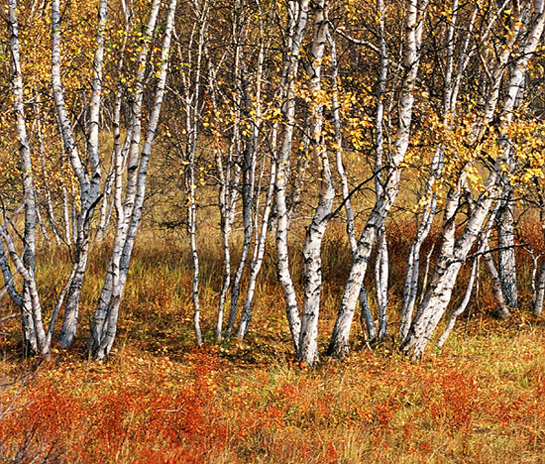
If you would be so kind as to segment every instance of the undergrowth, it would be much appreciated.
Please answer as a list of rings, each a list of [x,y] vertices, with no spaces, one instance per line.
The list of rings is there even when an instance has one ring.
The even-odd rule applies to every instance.
[[[486,300],[488,290],[483,279],[479,304],[472,304],[470,315],[461,321],[442,351],[431,348],[423,361],[411,363],[397,352],[395,340],[372,348],[365,345],[360,328],[355,326],[352,357],[341,361],[323,357],[319,365],[311,370],[294,361],[280,290],[277,285],[271,256],[267,256],[249,336],[244,342],[229,340],[213,345],[214,310],[221,285],[221,266],[213,236],[203,238],[202,304],[207,343],[203,349],[193,347],[190,258],[184,240],[147,231],[138,243],[124,299],[118,339],[108,364],[87,361],[83,353],[87,328],[106,263],[108,244],[101,245],[91,266],[82,301],[82,318],[75,349],[66,352],[55,349],[50,361],[21,360],[19,327],[14,319],[2,328],[2,360],[0,376],[0,462],[13,463],[360,463],[365,461],[387,463],[489,463],[494,462],[545,463],[545,325],[522,308],[507,321],[496,321],[489,317],[494,302]],[[322,350],[333,325],[337,299],[350,262],[349,250],[336,233],[329,234],[324,245],[324,307],[320,324]],[[54,265],[63,251],[52,249],[39,272],[47,301],[53,301],[68,270]],[[393,268],[391,298],[394,303],[402,290],[402,269]],[[392,234],[391,253],[402,255],[406,249],[402,234]],[[531,272],[520,250],[521,278]],[[396,331],[396,306],[392,304],[392,334]],[[294,276],[301,264],[294,258]],[[522,300],[530,298],[522,285]]]

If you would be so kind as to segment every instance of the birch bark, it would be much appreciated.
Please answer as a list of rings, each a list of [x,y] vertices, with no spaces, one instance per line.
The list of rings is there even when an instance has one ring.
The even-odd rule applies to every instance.
[[[104,361],[108,356],[115,340],[120,303],[128,273],[130,261],[140,222],[145,198],[147,173],[151,151],[157,129],[163,101],[168,70],[170,48],[177,0],[169,0],[159,64],[158,78],[143,145],[140,150],[140,142],[142,134],[142,104],[144,88],[144,76],[152,37],[154,33],[160,6],[160,0],[153,0],[143,39],[142,49],[139,57],[136,75],[136,89],[132,109],[132,117],[124,148],[116,158],[115,202],[118,218],[113,248],[105,280],[94,316],[87,345],[88,352],[97,360]],[[122,203],[124,153],[127,153],[127,183],[125,189],[125,199]]]
[[[514,216],[513,195],[512,188],[509,186],[504,189],[504,194],[507,198],[503,201],[497,216],[498,258],[498,275],[506,305],[510,308],[517,308],[519,304],[517,282],[517,271],[515,250],[514,227]]]
[[[463,298],[456,310],[451,314],[446,327],[443,333],[437,343],[437,348],[442,348],[444,345],[457,320],[465,311],[470,301],[474,285],[479,271],[480,255],[489,256],[488,243],[490,232],[491,232],[496,210],[489,217],[486,225],[481,232],[479,239],[479,245],[475,254],[473,261],[470,275]],[[498,205],[496,205],[497,210]]]
[[[326,32],[331,54],[331,66],[332,106],[333,122],[335,137],[335,146],[336,168],[340,178],[342,195],[346,217],[346,229],[349,241],[352,256],[355,256],[357,249],[357,242],[354,221],[354,215],[350,197],[349,185],[343,160],[343,140],[338,87],[338,66],[336,46],[335,41],[328,28]],[[359,300],[361,308],[361,313],[360,317],[362,328],[367,334],[369,340],[373,340],[377,338],[377,331],[368,303],[366,290],[363,282],[359,296]]]
[[[2,270],[5,278],[8,277],[6,284],[15,303],[20,303],[25,355],[40,354],[46,356],[49,352],[49,347],[46,341],[45,332],[42,321],[42,309],[36,286],[35,270],[36,248],[36,226],[37,216],[32,162],[25,113],[23,79],[21,65],[19,35],[19,26],[16,0],[9,0],[8,4],[9,16],[9,44],[11,55],[12,87],[13,91],[13,109],[16,122],[16,130],[21,167],[24,213],[24,228],[23,241],[24,247],[22,259],[18,255],[10,235],[5,227],[0,227],[0,240],[3,239],[9,254],[18,272],[22,275],[24,280],[21,300],[12,286],[13,280],[7,261],[3,258]]]
[[[277,168],[273,155],[270,159],[270,169],[268,186],[263,211],[261,215],[261,228],[258,233],[259,221],[259,190],[256,194],[257,198],[255,212],[255,227],[256,234],[254,252],[250,264],[250,269],[247,290],[238,331],[239,338],[245,337],[248,331],[252,315],[252,308],[258,276],[260,272],[265,252],[268,231],[274,196],[274,184]],[[259,27],[260,35],[258,61],[257,65],[255,99],[255,121],[252,123],[256,150],[258,138],[262,128],[262,93],[265,55],[264,48],[265,37],[263,15],[260,1],[256,0],[259,16]],[[278,123],[273,123],[271,138],[271,152],[276,153],[277,145]],[[266,157],[264,157],[261,177],[265,169]]]
[[[450,300],[459,270],[478,235],[495,199],[503,187],[503,168],[509,161],[511,147],[502,142],[505,138],[500,137],[500,153],[484,185],[484,192],[476,199],[465,228],[453,247],[442,250],[435,267],[431,281],[401,348],[405,354],[415,358],[420,358],[438,323],[443,315]],[[515,60],[506,90],[506,96],[501,108],[502,124],[499,131],[503,132],[513,116],[517,96],[530,59],[534,54],[543,32],[545,18],[541,12],[535,16],[532,25],[524,35],[525,39]],[[481,130],[492,118],[495,113],[501,86],[502,70],[511,55],[515,39],[511,37],[499,57],[497,66],[493,76],[495,80],[492,83],[486,103],[483,119],[480,126]],[[518,28],[524,27],[521,22],[514,25],[518,38]]]
[[[315,27],[309,55],[309,66],[310,90],[313,97],[310,128],[311,140],[311,147],[318,170],[319,188],[318,203],[311,223],[307,229],[306,237],[303,249],[304,298],[299,343],[298,358],[312,366],[318,359],[318,322],[320,306],[320,298],[322,282],[321,257],[321,246],[324,234],[330,218],[335,192],[327,152],[323,143],[323,104],[320,100],[322,65],[325,47],[327,26],[325,6],[325,0],[320,0],[314,6],[315,12],[314,21]]]
[[[277,213],[277,232],[276,236],[277,258],[277,268],[278,276],[284,295],[287,317],[295,350],[299,353],[299,344],[301,323],[295,291],[289,267],[288,239],[288,228],[289,218],[286,200],[286,189],[289,172],[289,160],[293,139],[295,112],[295,80],[298,72],[300,51],[303,33],[305,29],[308,15],[309,0],[290,0],[288,4],[289,23],[288,28],[288,46],[283,70],[281,86],[283,132],[281,143],[277,157],[277,170],[275,184],[275,202]]]
[[[400,164],[404,159],[408,148],[414,100],[413,90],[418,72],[424,18],[428,5],[427,1],[411,0],[408,4],[406,14],[406,27],[404,59],[404,65],[406,72],[402,87],[399,105],[399,124],[391,155],[385,170],[383,195],[378,198],[360,237],[347,283],[344,289],[342,299],[328,350],[329,354],[338,357],[343,357],[349,354],[349,336],[355,308],[367,267],[372,249],[378,232],[384,225],[387,215],[394,202],[399,190],[400,172]]]
[[[90,175],[80,157],[68,116],[64,96],[64,88],[61,77],[61,24],[60,1],[52,0],[51,13],[51,51],[52,55],[51,78],[59,128],[63,139],[65,149],[79,183],[80,210],[74,223],[75,246],[73,274],[67,298],[62,328],[59,340],[61,348],[67,348],[71,346],[77,329],[78,313],[80,297],[86,271],[89,246],[90,223],[99,197],[101,185],[101,163],[98,142],[100,109],[101,105],[102,74],[107,8],[107,0],[101,0],[98,15],[98,25],[96,39],[97,46],[93,63],[94,74],[92,83],[88,127],[88,154],[90,169]]]
[[[541,266],[538,274],[536,287],[533,305],[533,312],[535,316],[539,317],[542,315],[545,298],[545,261]],[[545,242],[545,199],[540,191],[539,197],[540,209],[540,218],[542,237]],[[537,268],[537,262],[533,265]]]

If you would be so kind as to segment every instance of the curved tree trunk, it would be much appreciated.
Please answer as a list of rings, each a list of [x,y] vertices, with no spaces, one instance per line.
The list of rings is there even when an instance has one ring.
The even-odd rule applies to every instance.
[[[384,168],[382,194],[378,196],[374,207],[368,219],[358,243],[357,250],[343,294],[335,325],[328,349],[329,354],[338,357],[343,357],[349,354],[349,336],[355,308],[369,261],[374,242],[380,229],[384,226],[386,218],[399,192],[400,170],[400,165],[404,159],[408,148],[412,118],[414,99],[413,91],[417,75],[420,56],[420,49],[423,27],[423,19],[429,3],[425,0],[411,0],[407,8],[406,21],[406,39],[404,55],[404,63],[406,74],[403,82],[399,105],[399,125],[391,154]]]

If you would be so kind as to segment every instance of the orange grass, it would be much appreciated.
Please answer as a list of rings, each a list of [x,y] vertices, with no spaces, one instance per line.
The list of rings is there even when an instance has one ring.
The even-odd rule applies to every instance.
[[[119,463],[390,463],[493,463],[545,463],[545,325],[521,309],[508,322],[494,321],[487,314],[494,307],[485,284],[481,285],[480,305],[472,309],[472,318],[461,321],[442,352],[431,348],[423,362],[411,363],[396,352],[394,345],[385,344],[370,352],[361,341],[361,329],[354,327],[355,351],[347,361],[324,359],[316,369],[307,369],[294,362],[281,296],[269,256],[265,266],[249,337],[244,343],[226,341],[217,346],[211,345],[217,297],[221,284],[220,244],[214,232],[202,237],[202,302],[207,344],[203,350],[194,349],[191,325],[190,260],[184,238],[145,230],[137,247],[124,300],[118,336],[111,360],[105,365],[86,361],[81,353],[107,256],[107,244],[95,253],[82,301],[82,320],[76,347],[70,353],[55,351],[50,361],[39,365],[18,360],[19,338],[16,321],[6,328],[8,335],[2,335],[4,359],[0,364],[0,411],[12,407],[0,420],[0,462]],[[320,337],[322,349],[328,340],[350,255],[339,228],[329,231],[324,247],[325,279]],[[54,265],[61,252],[54,249],[41,264],[42,285],[51,302],[68,270]],[[390,244],[393,263],[400,263],[410,240],[405,227],[393,225]],[[396,304],[402,289],[402,267],[392,267],[392,332],[396,331]],[[529,260],[520,250],[521,278],[529,275]],[[541,241],[538,233],[528,229],[528,240]],[[301,266],[296,257],[293,264],[295,273]],[[526,303],[529,297],[521,285]]]
[[[39,367],[14,404],[14,408],[0,422],[0,442],[3,462],[30,462],[31,458],[49,455],[53,462],[118,463],[302,463],[417,462],[505,462],[542,462],[545,457],[545,332],[542,326],[526,325],[524,329],[494,327],[495,336],[476,335],[464,340],[458,337],[445,354],[433,354],[421,363],[412,363],[384,348],[376,352],[358,351],[346,362],[327,360],[318,368],[311,370],[267,357],[258,362],[245,361],[245,346],[214,347],[188,352],[180,362],[127,347],[106,365],[85,362],[65,353],[54,355],[53,360]],[[1,391],[3,405],[17,392],[17,383]],[[17,452],[27,457],[16,461]]]

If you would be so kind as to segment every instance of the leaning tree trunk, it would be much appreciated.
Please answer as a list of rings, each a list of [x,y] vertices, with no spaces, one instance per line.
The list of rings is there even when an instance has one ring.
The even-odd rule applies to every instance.
[[[16,121],[16,130],[21,167],[24,215],[24,232],[23,237],[24,249],[22,259],[18,255],[10,235],[6,228],[8,224],[0,229],[0,240],[4,240],[9,255],[17,270],[23,277],[23,287],[21,299],[12,286],[12,277],[5,259],[3,266],[4,277],[8,276],[7,285],[14,302],[21,306],[24,349],[26,355],[40,354],[46,356],[49,352],[49,345],[46,340],[45,331],[43,326],[41,305],[37,291],[35,272],[36,242],[36,224],[37,218],[36,197],[33,176],[33,169],[25,113],[23,79],[20,55],[18,10],[17,0],[9,0],[8,4],[9,14],[9,44],[11,55],[12,84],[13,92],[13,108]]]
[[[488,214],[493,200],[492,195],[488,195],[488,192],[494,192],[497,175],[492,171],[487,183],[487,195],[482,194],[476,202],[474,209],[461,236],[453,247],[448,250],[443,249],[438,259],[428,288],[418,308],[417,314],[411,325],[407,336],[401,346],[403,353],[416,358],[420,358],[437,325],[442,317],[451,298],[458,273]]]
[[[421,248],[431,230],[436,210],[438,196],[436,186],[437,181],[441,178],[443,172],[445,156],[445,150],[441,146],[436,149],[431,162],[430,170],[426,184],[424,196],[427,200],[413,241],[409,252],[402,304],[400,328],[400,334],[402,342],[406,338],[413,316],[414,307],[417,300]],[[456,45],[458,41],[457,28],[459,5],[458,0],[452,0],[451,13],[446,42],[446,49],[447,53],[444,83],[444,92],[442,106],[440,110],[443,124],[449,125],[455,115],[459,89],[464,73],[475,50],[469,50],[469,45],[473,30],[478,8],[476,7],[469,23],[458,57],[456,51]],[[455,75],[454,71],[456,58],[458,63],[458,68]],[[485,31],[482,36],[487,37],[489,32]]]
[[[310,129],[311,143],[315,161],[318,165],[319,189],[318,204],[311,223],[307,229],[303,252],[304,297],[299,344],[298,358],[311,366],[318,360],[318,323],[322,282],[321,249],[322,241],[330,218],[335,192],[327,152],[323,142],[323,105],[320,101],[322,65],[324,54],[327,27],[325,5],[325,0],[321,0],[315,4],[315,29],[309,57],[310,91],[314,97]]]
[[[277,214],[277,232],[276,237],[277,259],[277,268],[278,276],[284,295],[287,317],[295,350],[299,351],[300,328],[301,324],[295,290],[289,267],[288,240],[288,228],[289,218],[286,197],[287,180],[289,173],[289,162],[293,139],[295,116],[295,78],[297,74],[303,33],[306,26],[309,4],[309,0],[290,0],[288,5],[289,25],[289,41],[286,60],[284,64],[281,86],[281,96],[283,100],[282,112],[284,127],[281,144],[277,157],[277,170],[275,184],[275,202]]]
[[[90,165],[90,176],[80,157],[68,116],[64,96],[64,89],[61,77],[61,19],[60,4],[58,0],[53,0],[51,12],[51,51],[52,55],[51,78],[58,122],[65,149],[79,183],[80,210],[76,220],[74,233],[75,239],[74,270],[67,298],[62,328],[60,336],[60,345],[64,348],[70,347],[76,334],[79,304],[83,282],[86,273],[89,244],[90,225],[94,210],[99,200],[99,194],[101,186],[101,163],[98,143],[101,100],[102,78],[102,68],[104,52],[107,6],[107,0],[101,0],[98,16],[98,29],[96,38],[97,46],[93,63],[94,74],[91,91],[88,132],[88,157]]]
[[[130,145],[127,162],[128,173],[124,205],[121,201],[122,189],[123,161],[122,155],[117,156],[116,162],[115,201],[118,217],[112,253],[106,276],[91,328],[91,332],[87,345],[88,352],[97,360],[104,361],[108,356],[113,345],[117,329],[117,322],[121,300],[128,273],[130,261],[140,222],[145,198],[147,173],[151,151],[157,129],[164,96],[169,63],[170,46],[177,0],[170,0],[167,14],[159,64],[158,79],[143,146],[140,148],[143,91],[145,70],[150,46],[149,39],[141,49],[136,79],[136,97],[133,106],[131,129],[128,133],[126,143]],[[160,5],[160,0],[154,0],[146,29],[146,37],[151,38],[154,32]]]
[[[481,233],[477,250],[474,256],[470,275],[463,298],[458,307],[451,314],[446,327],[443,333],[437,343],[437,348],[442,348],[444,345],[457,320],[465,311],[470,301],[474,285],[478,275],[481,255],[489,256],[488,241],[491,230],[492,230],[493,222],[496,216],[496,210],[490,214],[486,225]]]
[[[531,28],[525,35],[525,41],[520,49],[520,54],[514,62],[501,111],[502,119],[499,155],[484,186],[484,192],[479,195],[470,214],[463,232],[452,249],[442,252],[436,264],[430,284],[419,307],[408,334],[401,347],[404,354],[417,358],[421,357],[428,342],[431,338],[450,301],[452,293],[460,268],[476,238],[489,212],[494,199],[502,191],[503,177],[503,167],[510,164],[511,148],[506,141],[505,131],[513,116],[518,93],[525,76],[529,61],[534,54],[542,34],[545,21],[545,16],[541,12],[535,18]],[[512,49],[507,47],[498,59],[498,66],[494,73],[495,80],[490,89],[481,126],[481,131],[494,115],[500,91],[503,68],[511,55]],[[512,45],[517,37],[510,37]],[[521,23],[514,26],[521,29]]]
[[[341,181],[341,187],[342,195],[346,216],[346,229],[350,245],[352,256],[356,255],[357,249],[357,242],[354,221],[354,217],[349,188],[348,180],[343,160],[343,140],[340,111],[340,106],[338,92],[338,68],[336,44],[328,28],[327,32],[327,37],[331,50],[331,63],[332,109],[335,138],[336,167]],[[360,291],[359,298],[361,309],[361,324],[363,329],[367,334],[369,340],[373,340],[377,338],[377,330],[371,313],[369,308],[366,290],[363,282]]]
[[[407,8],[406,23],[406,40],[404,58],[404,65],[407,71],[402,88],[399,106],[399,125],[393,145],[393,150],[384,169],[382,194],[378,197],[358,242],[357,250],[343,294],[335,325],[327,353],[337,357],[343,357],[349,354],[349,337],[356,304],[367,268],[372,250],[378,231],[384,226],[386,218],[399,192],[400,172],[400,166],[404,159],[409,145],[414,99],[413,95],[418,69],[424,17],[428,5],[427,1],[411,0]]]

